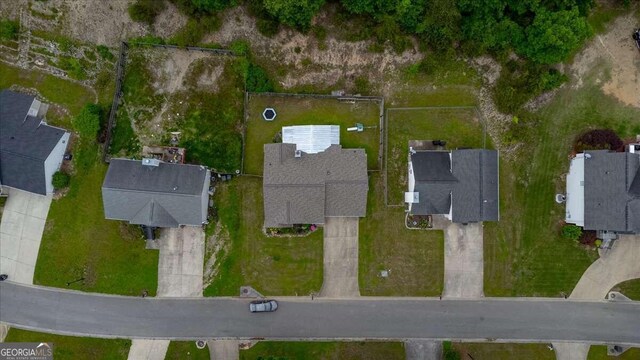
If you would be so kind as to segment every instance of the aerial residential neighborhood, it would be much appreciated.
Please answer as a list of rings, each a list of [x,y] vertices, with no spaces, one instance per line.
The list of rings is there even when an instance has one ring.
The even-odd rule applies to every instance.
[[[563,360],[640,359],[640,3],[636,1],[495,1],[245,0],[1,0],[0,9],[0,359],[197,359],[262,360],[273,359],[459,360],[554,359]]]

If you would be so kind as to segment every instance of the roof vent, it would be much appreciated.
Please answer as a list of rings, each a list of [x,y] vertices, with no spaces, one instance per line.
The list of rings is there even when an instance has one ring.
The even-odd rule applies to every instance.
[[[300,158],[302,153],[302,151],[300,150],[295,150],[295,156],[296,158]]]
[[[161,161],[158,159],[148,158],[144,158],[142,161],[142,165],[145,166],[157,167],[160,165]]]

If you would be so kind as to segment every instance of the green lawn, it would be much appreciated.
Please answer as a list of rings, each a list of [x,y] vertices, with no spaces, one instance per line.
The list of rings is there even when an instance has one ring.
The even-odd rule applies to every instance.
[[[368,296],[437,296],[442,294],[444,270],[444,243],[443,232],[438,230],[428,231],[406,229],[404,224],[405,218],[404,207],[385,207],[382,188],[384,183],[379,173],[371,176],[367,213],[365,218],[360,219],[359,236],[359,282],[361,294]],[[391,269],[388,279],[379,276],[380,270]]]
[[[305,360],[309,359],[320,360],[354,360],[358,359],[365,360],[405,360],[405,355],[404,348],[402,343],[394,342],[269,342],[261,341],[250,349],[240,351],[240,360],[264,360],[268,359]]]
[[[490,296],[560,296],[562,292],[569,294],[585,270],[598,255],[592,250],[587,250],[574,243],[560,238],[559,232],[564,216],[564,206],[555,203],[553,194],[565,192],[564,174],[568,171],[570,154],[574,138],[586,130],[594,128],[611,128],[625,139],[640,133],[640,110],[623,106],[613,99],[603,94],[591,77],[583,88],[577,90],[567,86],[560,90],[553,102],[526,121],[527,130],[521,136],[523,142],[519,151],[508,162],[502,156],[500,185],[501,199],[501,221],[497,223],[486,223],[484,232],[485,266],[485,295]]]
[[[615,290],[619,291],[628,297],[633,300],[640,301],[640,279],[633,279],[635,280],[630,280],[619,284],[614,287],[614,291]]]
[[[166,360],[209,360],[210,358],[209,348],[205,347],[204,349],[198,349],[195,344],[195,341],[171,341],[165,357]]]
[[[457,351],[461,359],[490,360],[534,359],[537,360],[555,360],[556,356],[554,351],[549,350],[546,344],[525,344],[503,343],[453,343],[453,349]]]
[[[592,346],[591,345],[587,360],[636,360],[640,358],[640,348],[631,348],[621,355],[617,357],[612,357],[607,355],[607,347],[602,345],[597,346]]]
[[[258,177],[241,176],[228,183],[218,185],[214,199],[223,229],[218,240],[225,244],[218,258],[221,263],[220,270],[213,282],[204,292],[206,296],[238,295],[240,286],[249,285],[265,295],[298,295],[303,296],[320,290],[322,283],[323,261],[323,243],[322,230],[318,230],[307,237],[267,237],[262,230],[264,218],[263,211],[262,182]]]
[[[86,280],[72,284],[70,288],[82,290],[120,294],[137,295],[146,290],[153,294],[157,286],[157,252],[145,250],[140,230],[127,226],[121,222],[105,220],[102,206],[101,187],[107,167],[100,159],[97,144],[76,142],[73,148],[75,172],[72,176],[69,191],[62,199],[52,201],[35,270],[34,283],[48,286],[67,287],[65,283],[82,278]],[[93,96],[88,89],[75,83],[38,72],[29,72],[0,63],[0,87],[4,88],[16,84],[26,87],[34,87],[50,101],[67,108],[72,116],[78,113],[85,104],[92,101]],[[69,117],[59,120],[68,123]]]
[[[157,274],[158,252],[145,249],[145,242],[138,227],[118,221],[104,219],[101,190],[107,166],[101,162],[96,149],[97,144],[87,149],[78,149],[75,153],[76,174],[72,175],[69,191],[63,198],[52,202],[42,240],[34,277],[35,284],[59,287],[67,287],[66,283],[81,278],[85,280],[71,284],[70,288],[86,291],[128,295],[140,295],[144,289],[153,295],[157,287]]]
[[[388,190],[388,204],[393,205],[402,205],[404,193],[407,186],[407,177],[409,140],[444,140],[448,149],[453,149],[460,147],[482,148],[485,141],[482,122],[475,107],[456,108],[401,109],[387,109],[387,141],[386,158]]]
[[[249,100],[246,123],[244,174],[263,175],[263,145],[274,142],[274,138],[283,126],[300,125],[340,125],[340,143],[345,148],[363,148],[367,151],[368,169],[378,169],[378,159],[380,135],[379,130],[379,104],[372,102],[360,102],[352,103],[340,102],[334,99],[318,99],[307,97],[301,98],[268,96],[256,94],[251,94]],[[270,123],[262,118],[262,112],[267,106],[275,109],[277,113],[276,119]],[[358,122],[375,128],[366,129],[362,132],[347,132],[347,128],[355,125]]]
[[[124,339],[100,339],[94,338],[65,336],[33,332],[11,328],[4,342],[52,342],[54,350],[53,358],[57,360],[95,360],[93,359],[107,360],[126,359],[131,345],[131,341]]]

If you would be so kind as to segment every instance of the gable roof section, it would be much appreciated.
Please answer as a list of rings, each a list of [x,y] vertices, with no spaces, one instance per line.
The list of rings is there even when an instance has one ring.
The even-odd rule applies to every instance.
[[[0,94],[0,181],[5,185],[40,194],[46,194],[46,183],[44,162],[67,131],[45,124],[40,119],[33,116],[28,116],[28,112],[35,98],[29,95],[3,90]]]
[[[334,216],[347,216],[360,217],[365,216],[368,186],[366,154],[363,149],[344,149],[339,145],[332,145],[325,151],[315,154],[302,153],[300,157],[295,157],[296,144],[264,144],[264,176],[263,181],[265,226],[270,227],[290,226],[294,224],[317,223],[324,223],[324,218]]]
[[[158,166],[144,166],[140,160],[112,159],[102,187],[104,209],[106,218],[127,221],[134,224],[162,227],[176,227],[180,225],[200,225],[206,221],[208,197],[207,192],[209,184],[210,174],[208,170],[202,166],[194,165],[162,163]]]
[[[420,193],[420,202],[412,204],[411,211],[415,214],[447,214],[451,211],[452,221],[460,223],[483,221],[497,221],[499,217],[498,176],[498,153],[494,150],[472,149],[450,151],[428,151],[414,152],[411,156],[415,177],[415,191]]]
[[[640,228],[640,184],[638,176],[640,165],[640,154],[612,152],[604,150],[585,151],[585,215],[584,228],[588,230],[607,230],[623,232],[638,232]]]

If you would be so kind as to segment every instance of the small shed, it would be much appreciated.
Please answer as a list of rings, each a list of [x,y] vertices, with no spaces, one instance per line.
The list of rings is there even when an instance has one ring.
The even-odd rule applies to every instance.
[[[282,143],[295,144],[297,150],[310,154],[320,153],[324,151],[332,145],[340,145],[340,125],[304,125],[302,126],[287,126],[282,128]]]

